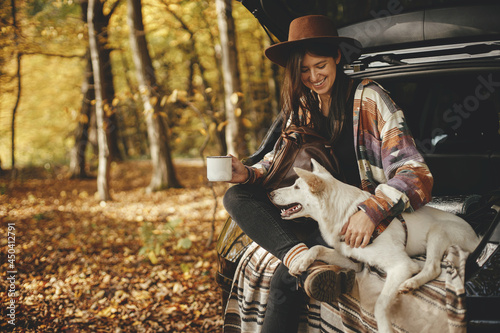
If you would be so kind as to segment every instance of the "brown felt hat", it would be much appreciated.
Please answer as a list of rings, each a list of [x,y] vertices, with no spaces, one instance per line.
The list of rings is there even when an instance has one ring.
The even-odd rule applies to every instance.
[[[362,46],[358,41],[352,38],[338,36],[338,32],[333,22],[327,16],[319,15],[309,15],[294,19],[290,24],[289,29],[288,41],[275,44],[269,47],[265,51],[265,55],[273,62],[285,68],[289,55],[293,49],[311,43],[320,43],[325,44],[338,45],[346,62],[350,63],[358,58],[361,53]]]

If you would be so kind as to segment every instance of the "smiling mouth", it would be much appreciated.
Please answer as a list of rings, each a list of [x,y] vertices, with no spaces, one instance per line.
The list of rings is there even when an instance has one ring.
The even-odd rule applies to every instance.
[[[295,214],[302,210],[302,205],[297,203],[295,203],[287,208],[285,208],[281,209],[281,217],[290,217]]]
[[[326,78],[325,76],[321,81],[317,83],[313,83],[313,86],[317,87],[318,86],[319,86],[325,82]]]

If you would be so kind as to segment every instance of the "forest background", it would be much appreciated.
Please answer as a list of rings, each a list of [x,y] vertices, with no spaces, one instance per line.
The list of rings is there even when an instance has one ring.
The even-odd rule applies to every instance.
[[[18,166],[42,165],[48,168],[52,165],[69,164],[71,150],[75,145],[74,132],[79,122],[91,121],[81,114],[83,97],[82,86],[86,72],[88,41],[88,28],[83,19],[82,4],[75,0],[28,0],[17,2],[17,32],[12,30],[10,1],[3,1],[2,16],[0,100],[0,158],[4,169],[11,167],[11,118],[17,95],[16,60],[17,50],[22,54],[22,95],[16,114],[15,158]],[[149,51],[158,83],[163,90],[163,111],[168,122],[173,157],[197,157],[206,134],[203,122],[207,123],[211,135],[206,154],[221,154],[226,149],[217,138],[217,133],[223,132],[225,126],[223,74],[221,66],[221,53],[215,1],[143,0],[142,5],[143,18]],[[236,112],[245,129],[245,150],[238,152],[244,154],[253,151],[266,131],[276,106],[276,70],[263,55],[263,49],[269,45],[269,39],[254,17],[238,2],[234,1],[232,15],[234,19],[239,63],[238,72],[242,87],[233,98],[240,107]],[[117,118],[119,159],[148,159],[147,131],[130,45],[126,1],[102,1],[104,15],[110,15],[108,25],[102,29],[107,35],[102,47],[109,50],[115,95],[113,101],[107,101]],[[172,103],[180,99],[191,102],[201,111],[201,115],[183,103]],[[96,135],[91,133],[89,137],[93,147],[97,145]],[[94,155],[91,148],[87,152],[90,158]]]
[[[263,56],[263,51],[271,42],[255,18],[236,0],[195,1],[175,0],[12,0],[0,2],[0,201],[2,264],[1,273],[2,329],[15,331],[114,332],[216,332],[221,328],[221,307],[219,291],[214,279],[217,264],[214,241],[227,216],[220,201],[228,185],[206,181],[203,157],[231,153],[242,159],[256,149],[277,112],[280,70]]]

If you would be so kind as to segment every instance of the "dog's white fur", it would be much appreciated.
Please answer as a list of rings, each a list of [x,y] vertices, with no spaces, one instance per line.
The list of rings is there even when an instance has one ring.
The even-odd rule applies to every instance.
[[[387,273],[386,281],[379,297],[376,302],[374,312],[378,325],[379,332],[392,332],[389,314],[389,308],[399,292],[405,293],[415,289],[439,276],[441,271],[440,263],[445,252],[452,245],[458,245],[465,251],[472,252],[479,243],[479,239],[469,224],[464,220],[453,214],[425,206],[412,213],[402,213],[408,229],[408,239],[405,247],[406,234],[402,224],[396,219],[370,244],[363,248],[352,248],[344,243],[339,235],[343,226],[358,209],[358,204],[370,197],[369,193],[358,188],[338,181],[316,161],[312,160],[313,172],[294,168],[299,177],[294,185],[273,191],[270,196],[273,203],[282,206],[301,204],[291,209],[283,210],[282,217],[287,220],[306,216],[315,219],[318,223],[322,237],[331,248],[320,246],[314,246],[297,259],[289,268],[291,274],[298,275],[306,270],[313,261],[318,260],[359,271],[362,264],[353,262],[350,258],[378,267]],[[409,257],[426,253],[426,260],[423,267]]]

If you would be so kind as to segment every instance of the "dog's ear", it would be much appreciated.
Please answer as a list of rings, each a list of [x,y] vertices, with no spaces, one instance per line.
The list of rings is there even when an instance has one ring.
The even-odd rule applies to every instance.
[[[326,186],[324,180],[315,174],[306,170],[294,167],[294,170],[300,178],[304,180],[308,185],[312,193],[316,193],[320,192],[324,190]]]
[[[313,166],[312,168],[313,172],[324,173],[329,173],[320,163],[313,158],[311,158],[312,166]]]

